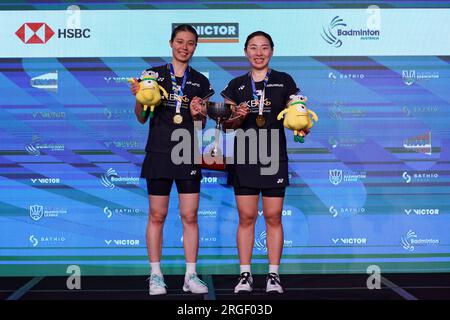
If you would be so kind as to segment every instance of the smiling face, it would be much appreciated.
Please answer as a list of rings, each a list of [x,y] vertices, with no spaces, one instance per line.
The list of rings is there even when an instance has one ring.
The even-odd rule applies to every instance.
[[[190,32],[186,31],[179,31],[173,40],[169,42],[172,49],[172,55],[174,59],[180,62],[184,63],[188,62],[194,53],[197,44],[195,35]]]
[[[269,62],[273,54],[273,50],[268,39],[263,36],[259,35],[250,39],[248,43],[246,50],[245,48],[245,53],[252,67],[257,70],[262,70],[268,67]]]

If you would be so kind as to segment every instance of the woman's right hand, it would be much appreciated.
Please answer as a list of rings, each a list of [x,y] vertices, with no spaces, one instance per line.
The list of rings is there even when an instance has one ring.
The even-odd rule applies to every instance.
[[[138,93],[140,86],[139,87],[139,82],[134,78],[132,79],[134,80],[131,86],[131,91],[133,95],[136,95]]]
[[[240,106],[234,107],[233,117],[238,117],[238,118],[243,120],[247,116],[249,112],[249,108],[247,104],[243,102],[238,105]]]

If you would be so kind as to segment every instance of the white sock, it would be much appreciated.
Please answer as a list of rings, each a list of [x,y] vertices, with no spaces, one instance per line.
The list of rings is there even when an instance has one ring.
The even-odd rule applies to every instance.
[[[160,267],[160,262],[152,262],[150,263],[151,269],[151,274],[163,275],[162,274]]]
[[[280,265],[269,265],[269,273],[274,273],[278,274],[279,266]]]
[[[186,277],[191,274],[196,274],[196,263],[186,263],[186,273],[185,275]]]
[[[240,272],[241,274],[245,272],[247,272],[251,274],[251,266],[249,265],[240,265]]]

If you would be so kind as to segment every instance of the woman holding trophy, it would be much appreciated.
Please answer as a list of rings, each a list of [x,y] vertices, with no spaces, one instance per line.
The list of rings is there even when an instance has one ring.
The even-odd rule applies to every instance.
[[[148,79],[150,74],[157,78],[158,85],[162,87],[169,93],[168,98],[162,97],[161,104],[157,106],[149,122],[150,129],[146,147],[146,156],[142,165],[141,177],[146,179],[149,198],[149,218],[146,233],[147,246],[151,269],[151,274],[149,284],[149,295],[155,295],[166,294],[167,292],[160,266],[164,223],[168,212],[169,196],[174,180],[179,194],[179,202],[180,214],[183,226],[183,241],[186,263],[186,272],[183,288],[184,292],[201,293],[207,293],[208,289],[204,282],[199,279],[196,273],[196,264],[199,242],[199,232],[197,219],[201,174],[201,168],[194,161],[194,138],[195,132],[194,121],[205,121],[203,103],[214,93],[207,78],[188,65],[197,45],[198,35],[195,29],[189,25],[180,25],[173,30],[169,43],[172,49],[172,59],[171,63],[149,69],[143,72],[143,80]],[[179,128],[186,129],[190,132],[192,148],[191,152],[192,158],[190,163],[174,164],[171,158],[172,148],[178,143],[171,140],[172,132]],[[135,112],[138,121],[143,124],[148,120],[150,114],[142,114],[143,105],[136,101]],[[132,86],[132,92],[135,96],[139,90],[139,85],[136,81]]]
[[[291,96],[300,91],[291,76],[283,72],[279,72],[270,68],[269,63],[274,51],[274,45],[270,35],[261,31],[255,31],[247,37],[244,48],[245,54],[251,66],[251,70],[247,73],[231,80],[221,94],[225,98],[225,102],[236,106],[231,121],[225,122],[224,129],[236,129],[234,152],[234,164],[229,167],[228,183],[233,186],[239,215],[239,223],[237,233],[237,244],[240,263],[240,274],[239,281],[234,290],[235,293],[253,291],[253,281],[251,273],[251,260],[254,242],[254,232],[258,211],[259,194],[262,194],[263,213],[266,224],[267,242],[269,265],[268,275],[266,281],[266,292],[283,293],[278,271],[283,247],[283,229],[281,221],[285,189],[288,184],[288,160],[286,146],[286,139],[282,122],[277,120],[277,116],[286,106]],[[268,174],[263,171],[268,165],[261,160],[261,152],[266,152],[275,150],[277,154],[270,154],[270,158],[278,163],[270,163],[278,169]],[[245,138],[250,136],[251,131],[255,131],[257,140],[251,143]],[[252,163],[249,159],[253,156],[250,152],[258,152],[257,161]],[[267,140],[261,140],[264,130]],[[239,152],[245,152],[245,157],[240,157]],[[241,140],[239,135],[245,136]],[[239,158],[246,160],[240,162]]]

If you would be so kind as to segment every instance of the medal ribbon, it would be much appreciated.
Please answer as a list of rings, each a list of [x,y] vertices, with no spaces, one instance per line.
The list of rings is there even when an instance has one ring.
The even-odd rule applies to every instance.
[[[178,114],[180,113],[183,94],[189,72],[189,65],[186,69],[183,76],[181,88],[180,86],[178,91],[177,87],[178,88],[176,81],[176,79],[173,65],[170,62],[170,65],[169,63],[172,86],[172,92],[177,96],[176,109],[176,113]]]
[[[271,70],[269,69],[264,79],[264,87],[261,96],[259,100],[259,106],[258,115],[263,115],[264,102],[265,98],[265,90],[269,79],[269,75]],[[255,83],[251,75],[251,71],[249,74],[250,76],[252,88],[252,91],[254,100],[258,100],[258,98]]]

